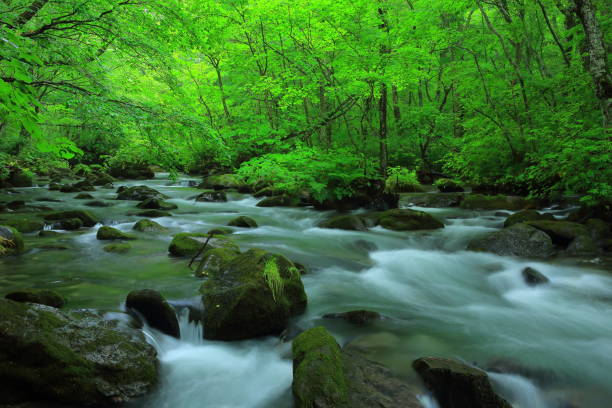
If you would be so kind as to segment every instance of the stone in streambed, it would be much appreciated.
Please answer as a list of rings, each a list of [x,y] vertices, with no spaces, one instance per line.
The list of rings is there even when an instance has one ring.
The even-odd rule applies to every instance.
[[[393,209],[380,213],[376,223],[384,228],[399,231],[423,230],[444,228],[444,224],[436,218],[426,212],[407,209]]]
[[[522,223],[489,234],[481,238],[471,241],[468,246],[468,250],[490,252],[504,256],[535,257],[548,257],[554,254],[554,247],[551,238],[545,233],[533,227]]]
[[[108,226],[103,226],[98,229],[96,236],[97,240],[131,240],[136,238],[131,235],[125,233],[115,228]]]
[[[21,254],[26,251],[25,244],[21,235],[17,230],[12,227],[8,226],[0,225],[0,256],[7,255],[17,255]]]
[[[151,327],[176,338],[180,338],[180,331],[177,317],[174,309],[158,291],[147,289],[131,291],[126,298],[126,309],[135,311],[144,318]]]
[[[494,392],[486,372],[477,368],[469,366],[456,360],[432,357],[419,358],[413,362],[413,367],[423,380],[426,386],[435,396],[440,408],[511,408],[510,404]]]
[[[352,311],[338,313],[332,313],[323,315],[323,318],[332,319],[339,319],[347,321],[349,323],[360,326],[366,325],[381,319],[382,317],[379,313],[371,311],[365,310],[356,310]]]
[[[63,219],[53,224],[53,228],[63,230],[76,230],[82,227],[83,227],[83,221],[79,218],[66,218],[68,219]]]
[[[13,218],[0,221],[2,224],[10,226],[14,228],[18,231],[22,233],[29,233],[39,231],[44,228],[44,222],[38,219],[26,218]]]
[[[227,197],[225,191],[220,191],[209,189],[192,198],[198,202],[227,202]]]
[[[469,194],[465,196],[460,205],[461,208],[473,210],[509,210],[516,211],[535,207],[535,202],[518,196],[506,196],[502,195],[490,196],[478,194]]]
[[[202,257],[197,266],[202,265],[201,269],[197,269],[195,275],[197,277],[205,277],[221,273],[225,270],[232,260],[234,260],[240,253],[236,248],[215,248],[206,250],[203,254]]]
[[[530,221],[540,221],[553,220],[555,219],[553,215],[548,213],[541,213],[535,210],[524,210],[508,216],[504,223],[504,227],[509,227],[516,224],[525,222]]]
[[[198,187],[199,188],[219,190],[234,188],[238,189],[243,187],[245,184],[239,176],[235,174],[225,174],[221,175],[215,175],[207,177]]]
[[[97,207],[101,208],[108,207],[112,206],[114,204],[100,200],[93,200],[95,201],[90,201],[84,204],[87,206],[90,207]]]
[[[147,219],[142,219],[135,223],[132,229],[136,231],[142,232],[157,233],[162,233],[167,231],[167,229],[158,223],[154,221]]]
[[[275,196],[266,198],[260,201],[255,205],[258,207],[273,207],[277,206],[282,207],[297,207],[300,203],[300,199],[286,195]]]
[[[18,404],[34,402],[55,403],[65,406],[113,406],[143,395],[152,389],[158,378],[158,368],[155,349],[148,344],[140,331],[127,328],[115,321],[106,319],[96,313],[87,311],[65,312],[47,306],[0,299],[0,404]]]
[[[226,235],[231,234],[235,231],[231,228],[223,227],[217,227],[207,231],[207,234],[220,235]]]
[[[94,198],[91,194],[87,193],[79,193],[73,198],[76,199],[81,200],[90,199],[94,199]]]
[[[530,286],[534,286],[544,284],[549,282],[548,278],[540,272],[530,267],[522,269],[522,276],[526,283]]]
[[[129,250],[133,247],[128,243],[113,243],[111,244],[105,245],[103,248],[104,251],[110,253],[116,253],[123,254],[129,252]]]
[[[571,241],[566,250],[563,254],[569,256],[589,256],[596,255],[600,252],[600,248],[591,236],[585,235],[579,235]]]
[[[567,221],[530,221],[525,223],[544,232],[551,237],[554,243],[565,247],[573,240],[579,236],[584,235],[589,235],[589,231],[586,226],[578,223]]]
[[[155,209],[150,209],[134,213],[130,213],[127,215],[133,215],[142,217],[155,218],[166,217],[170,217],[173,215],[172,214],[166,211],[159,210]]]
[[[56,231],[48,230],[43,230],[39,232],[38,236],[41,237],[57,237],[61,235],[63,235],[62,234]]]
[[[33,303],[40,304],[56,308],[60,308],[64,306],[66,302],[65,298],[56,292],[51,290],[43,289],[23,289],[25,290],[14,291],[7,294],[5,298],[13,301],[25,303]]]
[[[257,228],[258,226],[257,222],[252,218],[247,216],[240,216],[236,218],[235,218],[228,222],[228,226],[240,227],[247,228]]]
[[[138,208],[145,209],[151,209],[167,211],[179,208],[176,204],[166,202],[158,198],[152,197],[144,200],[137,205]]]
[[[464,188],[457,182],[450,179],[446,179],[442,178],[444,179],[439,179],[434,183],[435,185],[441,193],[452,193],[463,192]]]
[[[366,226],[361,218],[355,215],[339,215],[341,216],[336,216],[322,222],[319,224],[319,228],[339,229],[347,230],[364,231],[368,230]]]
[[[92,227],[96,225],[99,221],[93,214],[88,211],[84,210],[72,210],[70,211],[61,211],[52,213],[45,216],[44,219],[50,221],[54,221],[72,218],[79,218],[82,222],[84,227]]]
[[[169,197],[165,195],[156,190],[145,185],[141,185],[139,186],[126,187],[124,186],[120,187],[117,191],[118,194],[116,200],[127,200],[142,201],[150,198],[165,199]]]
[[[209,235],[201,233],[194,233],[186,232],[174,235],[169,247],[169,253],[174,256],[183,257],[187,257],[195,255],[206,241]],[[238,250],[238,246],[223,236],[215,236],[209,240],[207,245],[207,249],[220,248],[230,248]]]
[[[22,200],[15,200],[7,203],[6,206],[9,209],[14,211],[17,210],[26,208],[26,202]]]

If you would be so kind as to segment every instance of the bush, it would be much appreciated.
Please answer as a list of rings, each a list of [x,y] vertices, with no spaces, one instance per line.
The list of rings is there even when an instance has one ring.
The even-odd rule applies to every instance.
[[[386,189],[390,192],[420,192],[424,191],[417,178],[415,171],[400,167],[390,167],[388,170],[388,176],[385,182]]]

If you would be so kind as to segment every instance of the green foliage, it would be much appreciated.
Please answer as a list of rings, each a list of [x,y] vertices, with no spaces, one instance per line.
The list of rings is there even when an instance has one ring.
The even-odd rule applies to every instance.
[[[284,287],[284,281],[280,275],[277,264],[276,259],[272,257],[266,261],[263,271],[263,275],[275,301],[281,297],[283,293]]]
[[[386,190],[393,192],[415,192],[424,191],[418,180],[416,175],[416,171],[397,166],[388,168],[388,176],[385,182]]]

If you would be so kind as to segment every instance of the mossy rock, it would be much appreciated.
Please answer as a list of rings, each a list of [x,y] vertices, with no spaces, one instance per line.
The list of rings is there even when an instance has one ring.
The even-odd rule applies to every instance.
[[[434,184],[438,189],[442,193],[450,193],[463,192],[464,190],[460,183],[454,180],[450,179],[442,178],[444,179],[438,179]]]
[[[349,408],[349,387],[345,375],[343,358],[340,347],[326,329],[322,327],[315,327],[304,332],[294,339],[292,344],[293,362],[293,378],[292,389],[296,408],[311,408],[315,407],[326,408]]]
[[[591,256],[599,254],[601,250],[597,244],[591,236],[585,235],[580,235],[573,239],[565,250],[564,255],[577,257],[582,256]]]
[[[152,168],[148,165],[144,163],[128,163],[124,162],[122,163],[118,163],[112,166],[108,169],[108,173],[112,176],[116,178],[126,179],[143,180],[155,178],[155,174]]]
[[[165,199],[169,197],[156,190],[145,185],[141,185],[139,186],[126,187],[122,186],[117,190],[118,194],[116,200],[127,200],[142,201],[150,198]]]
[[[359,326],[367,325],[375,321],[382,319],[382,316],[377,312],[370,311],[366,310],[355,310],[346,312],[338,313],[332,313],[323,315],[323,318],[332,319],[337,319],[344,320],[349,323]]]
[[[468,250],[490,252],[504,256],[534,257],[532,258],[548,257],[554,254],[554,247],[551,238],[545,233],[535,228],[523,223],[493,232],[481,238],[471,241],[468,246]]]
[[[554,243],[561,245],[565,247],[576,238],[582,235],[589,235],[589,231],[586,226],[575,222],[567,221],[530,221],[525,223],[544,232],[550,236]]]
[[[207,177],[198,187],[201,188],[218,190],[227,189],[235,189],[242,188],[245,184],[241,177],[235,174],[225,174],[221,175],[215,175]]]
[[[341,216],[336,216],[322,222],[319,225],[320,228],[338,229],[349,230],[362,231],[366,231],[367,228],[363,220],[359,216],[353,215],[339,215]]]
[[[193,198],[198,202],[227,202],[227,197],[225,191],[219,191],[211,189],[208,189]]]
[[[444,224],[436,218],[425,212],[406,209],[393,209],[380,213],[377,224],[384,228],[399,231],[424,230],[444,228]]]
[[[10,174],[8,178],[8,181],[12,187],[33,187],[33,176],[31,172],[26,171],[22,169],[14,169]]]
[[[96,236],[97,240],[130,240],[137,239],[132,235],[127,234],[115,228],[108,226],[103,226],[98,229]]]
[[[10,226],[14,228],[18,231],[22,233],[30,233],[39,231],[44,228],[44,222],[38,219],[28,218],[12,218],[8,219],[0,220],[0,223]]]
[[[465,196],[460,205],[461,208],[473,210],[508,210],[517,211],[525,209],[534,208],[536,203],[523,197],[515,196],[506,196],[502,195],[490,196],[478,194],[469,194]]]
[[[132,229],[136,231],[142,232],[155,233],[161,233],[166,232],[169,230],[156,222],[148,219],[142,219],[135,223]]]
[[[25,303],[33,303],[50,306],[50,307],[59,308],[63,307],[66,303],[65,298],[61,295],[54,291],[45,289],[23,289],[25,290],[14,291],[7,294],[5,298],[13,301]]]
[[[78,193],[74,198],[74,199],[83,200],[88,199],[92,199],[94,198],[91,194],[87,193]]]
[[[544,284],[549,282],[549,279],[545,275],[538,271],[530,267],[527,267],[523,269],[521,273],[526,283],[530,286],[534,286]]]
[[[112,184],[116,179],[107,173],[101,170],[96,170],[87,176],[89,182],[96,186],[103,186],[108,184]]]
[[[166,202],[158,198],[151,197],[153,198],[148,198],[139,203],[136,207],[143,209],[153,209],[167,211],[176,209],[179,207],[175,204]]]
[[[73,184],[72,187],[76,189],[78,191],[95,191],[95,187],[90,181],[86,180],[83,180]]]
[[[111,244],[105,245],[103,248],[104,251],[110,253],[117,253],[122,254],[126,253],[130,251],[132,247],[129,243],[113,243]]]
[[[247,216],[239,216],[229,221],[227,225],[230,226],[246,228],[257,228],[258,226],[257,222],[252,218]]]
[[[56,182],[51,182],[50,184],[49,182],[48,190],[51,191],[60,191],[62,187],[62,186],[60,183]]]
[[[255,206],[262,207],[296,207],[300,205],[300,199],[298,198],[286,195],[275,196],[266,198],[258,202]]]
[[[198,253],[201,248],[206,241],[209,235],[208,234],[184,232],[175,235],[172,240],[169,247],[169,253],[174,256],[183,257],[193,256]],[[208,241],[207,249],[220,248],[231,248],[239,251],[239,247],[224,236],[215,236]]]
[[[98,218],[88,211],[84,210],[71,210],[67,211],[62,211],[51,213],[45,216],[44,219],[48,221],[54,221],[73,218],[79,218],[82,222],[84,227],[93,227],[99,222]]]
[[[0,256],[7,255],[18,255],[23,253],[26,249],[25,244],[21,235],[15,228],[8,226],[0,225]]]
[[[110,207],[113,205],[112,203],[101,200],[94,200],[86,203],[85,204],[86,206],[91,207],[103,208]]]
[[[199,262],[195,274],[196,277],[205,277],[221,273],[226,269],[230,262],[238,256],[240,252],[234,248],[214,248],[205,251],[202,256],[202,258]]]
[[[39,232],[38,236],[41,237],[57,237],[62,235],[62,233],[56,231],[48,230],[43,230]]]
[[[127,296],[125,305],[128,310],[137,312],[139,317],[142,316],[146,321],[149,326],[166,334],[176,338],[180,338],[180,331],[177,317],[174,309],[158,291],[150,289],[131,291]]]
[[[275,254],[259,249],[252,249],[235,257],[220,273],[212,274],[202,285],[200,289],[205,312],[204,321],[204,338],[218,340],[240,340],[270,335],[279,335],[286,327],[290,318],[303,312],[307,303],[307,299],[299,272],[292,262],[283,256]]]
[[[208,234],[219,235],[228,235],[233,233],[235,231],[231,228],[225,227],[216,227],[207,231],[207,236]]]
[[[76,230],[82,227],[83,227],[83,221],[79,218],[66,218],[68,219],[63,219],[53,224],[53,227],[57,229],[66,230]]]
[[[541,213],[535,210],[525,210],[513,214],[507,217],[504,223],[504,227],[509,227],[516,224],[531,221],[553,220],[555,219],[553,215],[548,213]]]
[[[158,368],[155,349],[147,343],[142,333],[90,311],[63,312],[51,307],[28,303],[20,303],[0,298],[0,404],[12,404],[32,402],[46,402],[72,406],[113,406],[141,396],[148,392],[157,384]]]
[[[283,191],[278,189],[271,186],[268,186],[263,188],[256,191],[253,195],[254,197],[258,198],[267,197],[278,196],[284,194],[284,192]]]
[[[456,360],[432,357],[426,357],[413,361],[413,367],[421,377],[426,386],[435,396],[441,408],[512,408],[508,402],[495,393],[486,372],[477,368],[469,366]]]

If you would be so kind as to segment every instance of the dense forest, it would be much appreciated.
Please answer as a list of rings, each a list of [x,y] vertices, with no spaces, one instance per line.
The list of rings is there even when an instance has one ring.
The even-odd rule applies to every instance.
[[[0,75],[0,179],[9,179],[16,169],[43,174],[50,170],[79,164],[124,167],[140,163],[155,164],[174,173],[212,174],[236,171],[247,180],[266,180],[280,190],[296,191],[309,190],[317,200],[352,195],[356,181],[391,178],[396,188],[414,189],[419,182],[430,183],[441,178],[498,191],[551,199],[577,194],[587,203],[598,203],[612,196],[611,140],[605,131],[611,120],[612,82],[607,63],[611,20],[604,0],[382,0],[378,1],[140,0],[6,0],[0,3]]]

